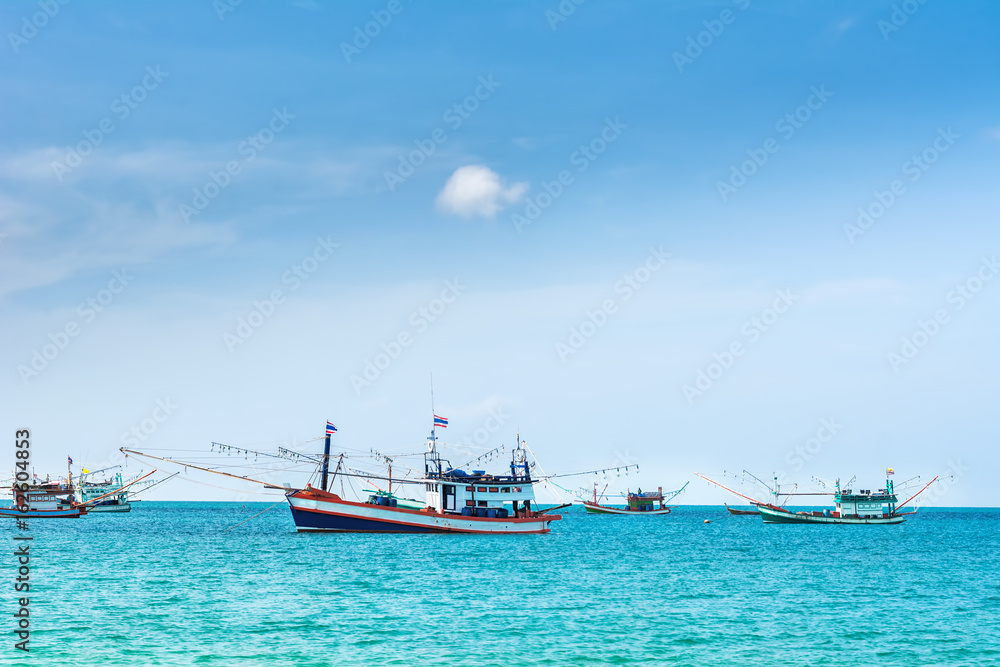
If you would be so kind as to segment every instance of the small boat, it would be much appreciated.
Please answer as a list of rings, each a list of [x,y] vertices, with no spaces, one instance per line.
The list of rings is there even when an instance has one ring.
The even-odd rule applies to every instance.
[[[45,484],[28,486],[27,490],[16,484],[12,488],[14,499],[13,506],[0,508],[0,517],[27,518],[78,518],[87,513],[87,508],[74,500],[71,488],[67,489],[57,482],[50,482]]]
[[[636,514],[649,515],[665,515],[671,513],[671,508],[665,505],[683,491],[687,484],[679,490],[671,493],[670,497],[665,497],[662,491],[662,487],[658,487],[657,492],[642,492],[640,488],[636,493],[626,492],[627,504],[625,508],[609,506],[600,504],[597,492],[597,486],[595,483],[593,501],[582,501],[587,513],[598,514],[632,515]],[[658,502],[659,508],[654,504]]]
[[[732,515],[750,515],[755,516],[759,515],[759,511],[756,507],[752,510],[745,510],[735,509],[730,507],[724,503],[724,505],[728,511]]]

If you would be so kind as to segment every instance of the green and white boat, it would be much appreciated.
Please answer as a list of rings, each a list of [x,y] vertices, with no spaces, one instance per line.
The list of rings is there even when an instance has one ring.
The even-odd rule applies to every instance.
[[[914,511],[902,513],[899,510],[919,495],[939,478],[934,478],[918,492],[901,504],[897,505],[898,500],[895,494],[892,476],[893,472],[891,468],[886,470],[886,480],[885,487],[875,491],[862,489],[855,492],[849,488],[841,489],[840,480],[836,480],[833,492],[817,493],[779,493],[776,479],[773,494],[776,500],[778,496],[833,495],[836,508],[817,511],[794,511],[773,503],[760,502],[730,489],[699,474],[699,476],[755,504],[764,523],[799,524],[861,524],[865,525],[882,524],[902,524]]]

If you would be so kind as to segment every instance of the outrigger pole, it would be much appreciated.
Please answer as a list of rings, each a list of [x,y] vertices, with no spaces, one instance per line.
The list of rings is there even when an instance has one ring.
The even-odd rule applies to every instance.
[[[123,453],[141,457],[152,458],[182,466],[186,468],[188,467],[245,481],[249,481],[268,486],[268,483],[247,477],[235,475],[228,473],[170,459],[147,454],[124,448],[119,448]]]
[[[901,504],[896,507],[896,513],[902,507],[918,496],[939,478],[939,476],[936,476],[929,482],[919,491]]]
[[[699,477],[729,492],[746,500],[755,506],[764,505],[768,504],[755,499],[735,491],[699,473],[694,473]]]
[[[154,470],[131,482],[113,491],[104,494],[80,504],[81,505],[89,505],[108,496],[119,493],[127,488],[153,474],[158,471]]]

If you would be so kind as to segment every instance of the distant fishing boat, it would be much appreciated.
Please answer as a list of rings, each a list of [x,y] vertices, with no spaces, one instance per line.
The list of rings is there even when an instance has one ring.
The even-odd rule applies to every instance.
[[[730,507],[724,503],[724,505],[728,511],[732,515],[740,515],[755,516],[759,515],[759,511],[756,507],[752,510],[745,510],[735,509]]]
[[[85,472],[74,486],[72,472],[69,468],[66,480],[46,481],[23,488],[16,484],[12,488],[14,499],[13,507],[0,508],[0,517],[29,518],[78,518],[94,511],[129,511],[130,507],[127,503],[127,489],[133,485],[140,482],[156,472],[155,470],[122,485],[120,473],[113,481],[102,484],[91,484],[84,481]],[[121,505],[122,499],[125,499],[124,510]]]
[[[124,485],[120,471],[110,479],[100,482],[92,482],[86,481],[87,474],[97,474],[95,473],[85,473],[80,475],[77,487],[77,492],[83,504],[90,503],[88,507],[91,512],[123,513],[131,511],[131,504],[128,490],[123,489]]]
[[[702,475],[698,476],[755,504],[764,523],[797,524],[850,524],[869,525],[880,524],[891,525],[903,523],[914,512],[900,513],[900,509],[917,497],[937,480],[937,475],[915,494],[898,506],[892,477],[893,469],[887,469],[885,487],[874,492],[868,489],[859,490],[856,494],[849,488],[841,489],[840,480],[836,480],[833,492],[809,493],[779,493],[776,478],[774,496],[798,496],[833,495],[835,508],[818,511],[793,511],[773,503],[764,503],[734,491]]]
[[[57,482],[50,482],[39,485],[33,485],[25,489],[16,484],[12,487],[13,497],[13,506],[0,508],[0,517],[27,518],[78,518],[87,513],[87,508],[74,500],[71,488],[67,488]]]
[[[595,483],[593,501],[583,501],[586,512],[592,514],[632,515],[636,514],[649,515],[665,515],[671,513],[671,508],[665,505],[669,502],[686,488],[687,482],[680,490],[670,493],[669,497],[665,497],[660,486],[656,492],[642,492],[640,488],[636,493],[627,492],[627,506],[623,508],[600,504],[596,485]],[[656,503],[660,504],[656,508]]]

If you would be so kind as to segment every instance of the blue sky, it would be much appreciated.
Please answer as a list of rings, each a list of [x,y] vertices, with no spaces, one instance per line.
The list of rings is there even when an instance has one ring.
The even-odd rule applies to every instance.
[[[853,476],[874,488],[887,465],[906,477],[960,471],[937,505],[995,505],[997,353],[999,281],[986,280],[999,247],[996,172],[1000,135],[1000,10],[993,3],[761,2],[583,3],[556,22],[559,3],[326,3],[244,1],[227,11],[208,1],[166,5],[3,3],[0,55],[0,291],[4,429],[33,428],[36,470],[58,473],[68,453],[91,467],[110,461],[128,432],[168,399],[178,407],[141,443],[149,449],[203,449],[212,441],[265,445],[313,438],[328,417],[338,423],[343,446],[404,452],[427,435],[430,373],[454,439],[470,437],[498,409],[510,418],[482,446],[513,442],[518,426],[550,473],[638,462],[642,477],[613,482],[675,488],[698,472],[751,469],[761,477],[780,470],[791,481]],[[400,333],[413,339],[370,385],[359,388],[352,380]],[[157,489],[160,498],[233,498],[243,492],[174,481]],[[275,289],[281,293],[270,317],[235,347],[226,340]],[[735,342],[745,349],[699,396],[684,391]],[[614,310],[571,355],[560,349],[610,299]],[[789,307],[754,337],[743,327],[754,318],[768,318],[781,289],[794,296]],[[385,178],[422,145],[434,147],[401,183]],[[831,418],[843,426],[805,460],[801,450]],[[45,363],[31,359],[75,323],[80,329]],[[723,496],[698,481],[684,502],[722,502]],[[197,214],[185,213],[214,177],[223,186]],[[450,279],[462,286],[454,302],[435,304]],[[538,199],[563,172],[566,183],[555,200]],[[540,201],[549,203],[530,225],[514,223]],[[355,44],[356,33],[381,16],[376,36]],[[424,327],[413,313],[439,305],[444,310]],[[893,360],[915,336],[922,343],[905,363]],[[646,273],[652,248],[671,257]],[[127,286],[111,293],[112,271],[125,272]],[[626,297],[625,276],[649,278]],[[73,150],[89,152],[77,166],[64,167]],[[859,209],[877,214],[860,230]],[[88,316],[87,299],[109,300]]]

